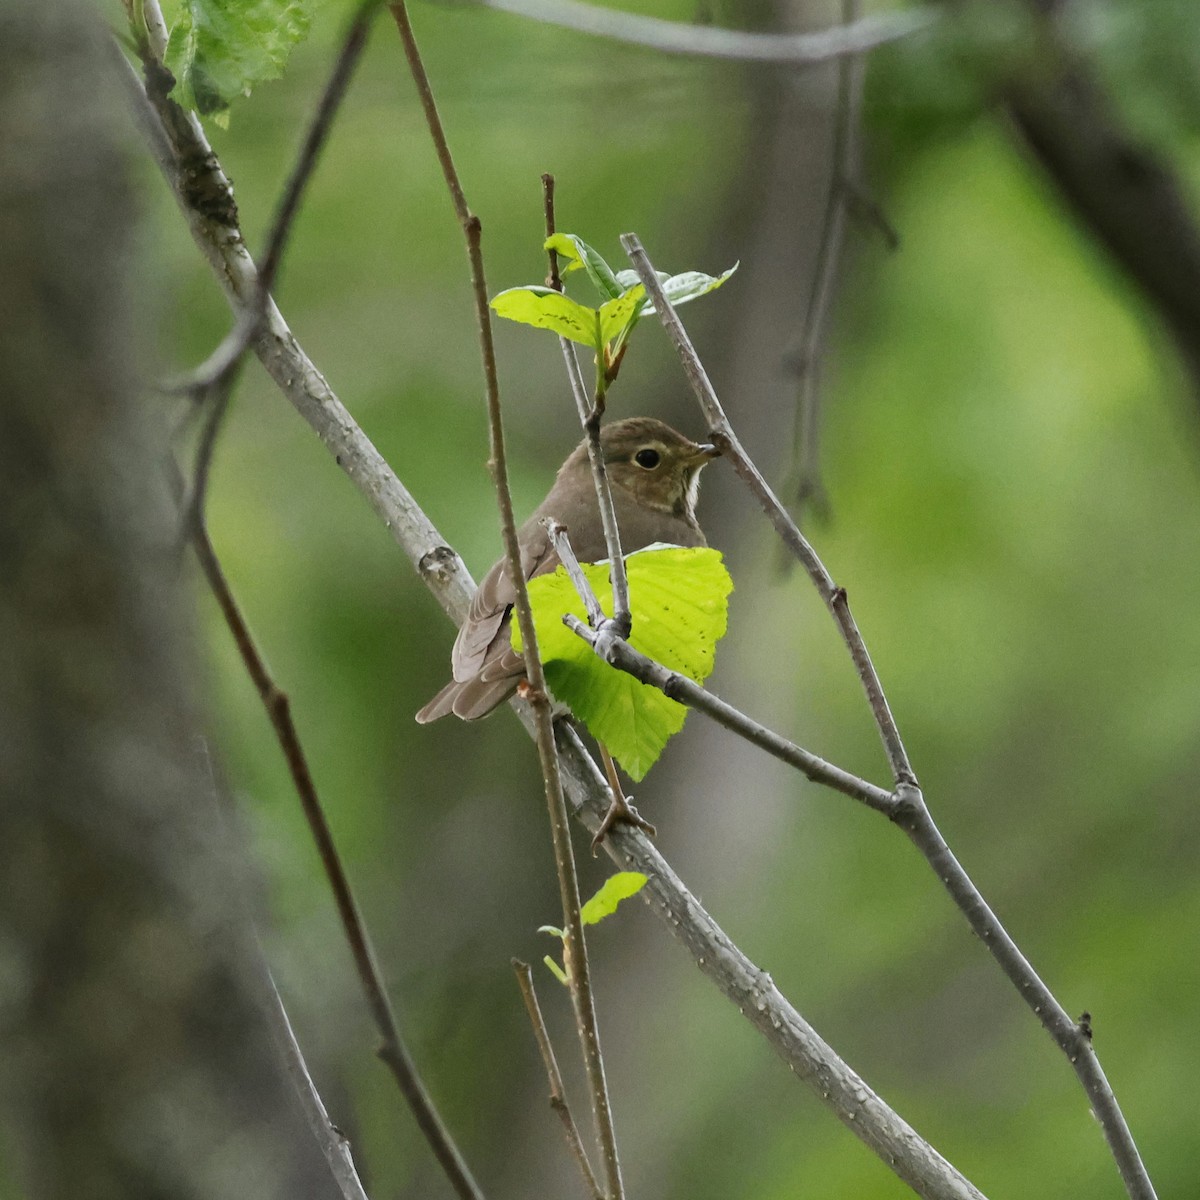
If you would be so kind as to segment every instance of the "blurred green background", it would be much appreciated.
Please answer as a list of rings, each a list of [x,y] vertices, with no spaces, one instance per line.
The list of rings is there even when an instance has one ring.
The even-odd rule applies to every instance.
[[[823,466],[833,514],[811,534],[837,581],[847,587],[936,818],[958,856],[1069,1012],[1092,1011],[1096,1045],[1162,1196],[1200,1194],[1200,603],[1200,444],[1195,406],[1152,315],[1072,218],[985,100],[997,29],[954,26],[870,56],[864,154],[870,186],[902,240],[894,254],[868,225],[852,222],[823,379]],[[579,1195],[508,961],[551,952],[537,926],[560,917],[535,752],[511,715],[418,728],[411,715],[446,679],[452,627],[310,431],[252,364],[219,449],[210,511],[214,540],[296,717],[412,1049],[490,1198]],[[835,69],[796,71],[671,59],[467,7],[417,5],[414,22],[471,206],[482,218],[491,292],[542,278],[540,172],[558,176],[559,221],[620,264],[619,232],[637,230],[660,269],[742,270],[684,315],[736,426],[773,480],[789,470],[796,380],[786,365],[804,317],[829,174]],[[665,855],[724,927],[866,1080],[990,1196],[1118,1197],[1121,1184],[1072,1072],[897,830],[844,798],[810,787],[694,715],[636,794]],[[295,229],[276,297],[305,349],[477,577],[500,551],[464,249],[391,23],[381,18]],[[910,1193],[797,1082],[636,901],[594,932],[594,977],[626,1180],[631,1197],[901,1197]],[[216,744],[250,821],[271,915],[270,955],[333,1119],[349,1133],[373,1200],[450,1194],[383,1067],[318,862],[269,727],[212,606],[198,588]],[[700,515],[738,585],[712,687],[804,745],[882,783],[887,768],[844,650],[806,578],[783,572],[766,525],[725,466],[708,471]],[[1195,32],[1180,34],[1187,4],[1091,4],[1088,43],[1130,123],[1195,183],[1200,176]],[[333,51],[342,9],[330,4],[281,82],[263,86],[210,135],[235,186],[251,248],[257,247]],[[199,361],[228,329],[228,310],[150,163],[144,164],[146,302],[163,373]],[[579,433],[553,338],[511,325],[497,330],[517,511],[529,512]],[[698,437],[704,429],[660,328],[645,323],[609,402],[615,415],[656,414]],[[540,990],[580,1122],[587,1111],[565,993],[539,966]],[[833,4],[714,8],[729,25],[824,27]],[[578,838],[587,891],[609,873]],[[690,21],[695,6],[671,0],[641,10]]]

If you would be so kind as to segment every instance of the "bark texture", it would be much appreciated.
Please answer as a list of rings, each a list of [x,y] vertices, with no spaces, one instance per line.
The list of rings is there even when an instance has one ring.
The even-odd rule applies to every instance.
[[[255,1000],[260,975],[248,941],[239,876],[213,798],[192,703],[187,607],[164,476],[165,414],[134,385],[133,214],[105,29],[88,5],[60,0],[9,0],[0,10],[0,557],[0,1116],[17,1179],[31,1200],[256,1197],[332,1194],[328,1180],[296,1177],[297,1116],[279,1078]]]

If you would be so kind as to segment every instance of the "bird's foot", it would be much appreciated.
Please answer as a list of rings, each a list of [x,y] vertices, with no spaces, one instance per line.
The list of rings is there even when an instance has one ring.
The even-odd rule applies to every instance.
[[[627,824],[639,829],[653,837],[657,835],[655,826],[641,817],[637,810],[630,802],[631,798],[623,796],[618,789],[614,792],[612,802],[593,839],[591,845],[593,856],[597,854],[607,834],[617,824]]]

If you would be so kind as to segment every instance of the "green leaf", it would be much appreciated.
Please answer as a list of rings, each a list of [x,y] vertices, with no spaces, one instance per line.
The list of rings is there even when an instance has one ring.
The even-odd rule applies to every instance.
[[[511,320],[550,330],[559,335],[587,346],[599,353],[603,344],[599,339],[600,314],[597,310],[585,306],[550,288],[530,286],[509,289],[500,293],[491,300],[491,307],[498,315]]]
[[[178,81],[172,95],[181,104],[209,116],[224,112],[236,96],[248,94],[254,84],[281,76],[291,49],[308,34],[311,23],[311,0],[184,0],[170,33],[165,62]]]
[[[673,307],[677,307],[719,288],[737,270],[740,263],[736,263],[717,278],[700,272],[687,272],[666,278],[662,283],[664,293]],[[643,315],[651,315],[656,311],[652,304],[643,309]]]
[[[639,872],[619,872],[608,878],[599,890],[581,907],[581,920],[584,925],[595,924],[614,913],[621,901],[635,895],[646,883],[649,877]]]
[[[543,925],[538,928],[537,932],[544,933],[557,937],[561,940],[566,940],[566,932],[560,928],[548,925]]]
[[[645,301],[645,288],[639,283],[636,287],[618,297],[602,304],[599,310],[601,341],[606,344],[613,340],[628,325],[637,320]]]
[[[688,709],[662,693],[601,661],[584,641],[562,624],[562,615],[568,611],[585,620],[584,607],[562,566],[553,573],[530,580],[529,589],[536,630],[550,688],[612,753],[632,778],[639,781],[656,761],[669,738],[682,728]],[[716,643],[726,630],[727,598],[733,587],[718,550],[654,546],[627,556],[627,566],[633,623],[630,645],[669,668],[702,683],[712,670]],[[611,587],[606,563],[582,565],[585,574],[607,610],[611,612]],[[514,648],[521,649],[515,621],[512,636]]]
[[[572,263],[567,271],[583,267],[601,295],[609,300],[618,298],[625,289],[618,282],[611,268],[601,255],[575,234],[556,233],[545,240],[543,248],[547,250],[552,249]]]
[[[631,269],[624,269],[616,273],[616,280],[623,288],[628,289],[640,282],[637,272]],[[665,283],[670,277],[668,273],[660,271],[656,271],[656,275],[660,283]]]

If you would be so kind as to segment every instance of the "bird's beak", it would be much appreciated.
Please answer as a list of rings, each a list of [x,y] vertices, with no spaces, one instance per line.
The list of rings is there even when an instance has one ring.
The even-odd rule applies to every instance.
[[[702,465],[721,455],[721,451],[712,443],[704,443],[696,445],[694,454],[692,456],[690,461],[698,465]]]

